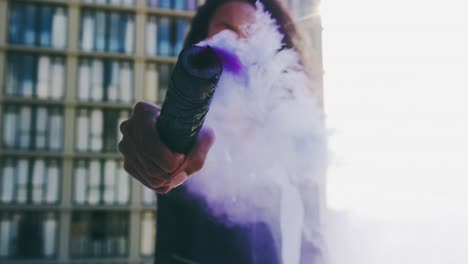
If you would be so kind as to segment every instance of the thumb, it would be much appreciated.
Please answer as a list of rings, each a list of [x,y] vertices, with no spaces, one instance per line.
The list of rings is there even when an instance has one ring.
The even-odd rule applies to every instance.
[[[203,166],[208,153],[215,141],[215,134],[213,129],[207,127],[201,129],[194,147],[193,148],[186,158],[187,166],[185,170],[189,176],[196,172],[202,169]]]

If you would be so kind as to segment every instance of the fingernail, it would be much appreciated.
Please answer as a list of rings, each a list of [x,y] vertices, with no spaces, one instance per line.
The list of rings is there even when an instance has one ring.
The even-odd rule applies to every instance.
[[[184,170],[184,172],[182,172],[175,176],[171,181],[171,182],[175,188],[176,187],[177,187],[187,180],[188,176],[187,178],[187,174]]]

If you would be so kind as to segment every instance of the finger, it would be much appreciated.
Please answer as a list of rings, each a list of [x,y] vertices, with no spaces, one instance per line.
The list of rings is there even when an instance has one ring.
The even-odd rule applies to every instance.
[[[192,151],[188,155],[186,159],[187,163],[185,170],[189,176],[202,169],[209,150],[213,145],[215,140],[215,136],[214,131],[210,128],[203,128],[200,132],[198,136],[197,141]]]
[[[142,178],[140,175],[140,174],[133,164],[126,159],[125,161],[124,159],[124,170],[132,177],[136,179],[143,184],[146,185],[146,183]]]
[[[133,121],[131,128],[130,126],[130,131],[131,135],[140,140],[134,142],[139,144],[143,141],[149,139],[141,137],[142,133],[149,129],[151,130],[154,128],[154,124],[156,120],[160,113],[159,107],[156,106],[147,102],[139,101],[135,106],[132,112],[131,120]]]
[[[155,190],[160,187],[167,186],[167,182],[162,181],[155,179],[150,179],[144,175],[144,173],[142,170],[141,166],[135,160],[127,159],[126,159],[124,163],[124,167],[126,171],[143,184],[147,187],[151,189]]]
[[[120,125],[120,130],[123,135],[126,135],[128,132],[128,128],[130,124],[130,120],[127,120],[123,121]]]
[[[145,101],[140,101],[136,103],[134,108],[133,111],[134,114],[138,114],[142,112],[149,111],[153,112],[157,112],[159,113],[161,109],[161,107],[152,103]]]
[[[177,187],[184,183],[188,178],[188,174],[184,171],[181,172],[173,177],[171,180],[171,182],[170,186],[173,188]]]
[[[165,172],[170,173],[174,171],[178,168],[185,158],[184,154],[175,153],[170,150],[162,141],[156,128],[157,116],[158,118],[160,112],[158,106],[144,102],[139,102],[135,107],[134,114],[132,118],[131,134],[136,145],[138,153],[143,153],[147,156]]]
[[[182,164],[185,159],[185,155],[181,153],[174,152],[166,146],[161,138],[157,129],[153,129],[153,136],[154,140],[153,145],[151,150],[145,151],[149,154],[148,157],[163,170],[168,173],[172,173]]]
[[[125,156],[134,161],[133,162],[138,164],[142,171],[141,174],[142,177],[146,177],[150,182],[157,181],[161,181],[165,183],[165,184],[169,184],[169,175],[162,170],[155,164],[144,155],[140,153],[135,149],[135,145],[132,140],[132,138],[127,136],[119,144],[119,150],[122,149]]]
[[[142,166],[134,153],[130,153],[132,149],[129,150],[126,146],[126,142],[128,142],[128,138],[119,142],[119,149],[124,155],[126,159],[125,160],[124,167],[127,172],[141,183],[150,189],[155,190],[158,188],[171,185],[169,181],[162,177],[150,177]],[[161,171],[161,176],[164,173]],[[166,192],[168,191],[162,190]]]
[[[117,147],[118,147],[119,152],[120,152],[125,156],[129,155],[130,153],[128,152],[130,152],[128,147],[127,138],[129,137],[125,136],[124,136],[120,142],[119,142]]]
[[[170,174],[165,172],[164,170],[163,170],[148,157],[146,155],[138,154],[137,153],[137,158],[145,171],[147,175],[150,179],[156,179],[164,181],[168,183],[169,183],[170,178]]]

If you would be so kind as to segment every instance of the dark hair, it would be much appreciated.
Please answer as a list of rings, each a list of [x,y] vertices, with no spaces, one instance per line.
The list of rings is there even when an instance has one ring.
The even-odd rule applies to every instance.
[[[305,53],[303,49],[303,39],[297,27],[294,23],[289,13],[283,5],[282,3],[277,0],[259,0],[263,5],[265,9],[277,23],[279,27],[279,31],[283,34],[283,47],[293,49],[299,54],[302,64],[305,65]],[[206,0],[205,4],[199,7],[197,14],[193,17],[190,30],[185,41],[185,47],[195,44],[206,38],[208,34],[209,25],[213,15],[217,8],[223,4],[230,1],[243,1],[241,0]],[[243,0],[255,6],[256,0]]]

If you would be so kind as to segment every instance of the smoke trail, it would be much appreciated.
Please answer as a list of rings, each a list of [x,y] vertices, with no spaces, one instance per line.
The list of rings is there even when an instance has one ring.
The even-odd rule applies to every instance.
[[[241,66],[224,72],[221,78],[205,123],[214,129],[216,134],[216,142],[210,152],[203,170],[188,181],[187,185],[189,190],[203,196],[207,201],[214,215],[221,219],[228,225],[257,222],[264,222],[270,227],[277,245],[281,245],[282,263],[320,263],[304,256],[316,254],[307,251],[301,241],[307,241],[316,250],[322,248],[320,220],[323,201],[324,176],[326,164],[326,142],[322,115],[317,98],[312,89],[313,85],[300,64],[298,55],[293,50],[285,49],[280,51],[282,36],[277,30],[277,25],[264,10],[261,4],[257,3],[256,20],[247,30],[247,38],[241,40],[232,32],[224,31],[199,45],[209,45],[237,56]]]

